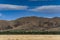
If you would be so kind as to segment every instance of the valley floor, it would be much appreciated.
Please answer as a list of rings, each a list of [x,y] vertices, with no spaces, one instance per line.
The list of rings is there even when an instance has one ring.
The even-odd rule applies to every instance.
[[[60,40],[60,35],[0,35],[0,40]]]

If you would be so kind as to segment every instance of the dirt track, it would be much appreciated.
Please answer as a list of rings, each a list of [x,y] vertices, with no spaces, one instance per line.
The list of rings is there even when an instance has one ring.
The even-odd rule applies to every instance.
[[[60,40],[60,35],[0,35],[0,40]]]

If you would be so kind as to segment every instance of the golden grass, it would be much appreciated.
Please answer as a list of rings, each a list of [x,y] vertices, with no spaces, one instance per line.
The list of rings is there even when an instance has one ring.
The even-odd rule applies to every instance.
[[[0,35],[0,40],[60,40],[60,35]]]

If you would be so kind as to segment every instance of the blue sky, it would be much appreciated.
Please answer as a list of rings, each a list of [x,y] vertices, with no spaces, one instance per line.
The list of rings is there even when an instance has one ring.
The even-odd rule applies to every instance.
[[[48,18],[55,17],[60,17],[60,0],[0,0],[0,20],[14,20],[21,17],[32,16],[46,17],[50,17]]]

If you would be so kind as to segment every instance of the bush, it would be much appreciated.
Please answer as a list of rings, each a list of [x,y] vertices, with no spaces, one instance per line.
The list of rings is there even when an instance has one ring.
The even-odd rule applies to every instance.
[[[60,32],[58,31],[31,31],[33,32],[27,31],[29,32],[23,31],[17,31],[19,32],[15,31],[3,31],[5,32],[0,32],[0,34],[60,34]]]

